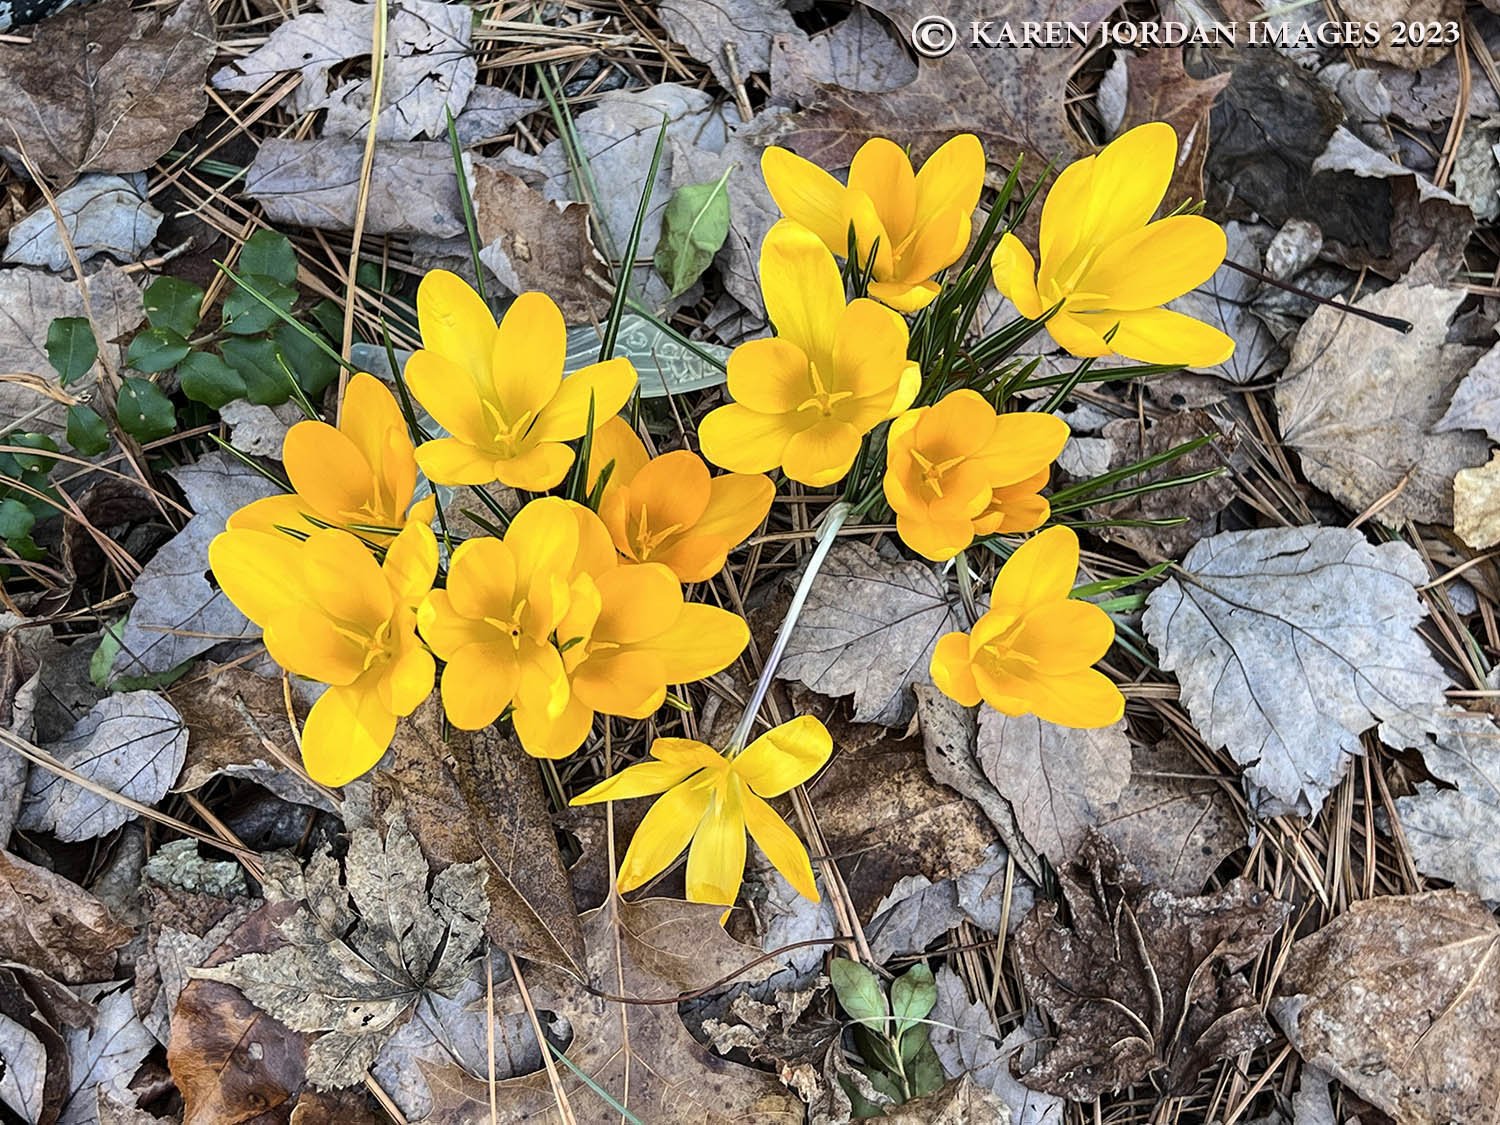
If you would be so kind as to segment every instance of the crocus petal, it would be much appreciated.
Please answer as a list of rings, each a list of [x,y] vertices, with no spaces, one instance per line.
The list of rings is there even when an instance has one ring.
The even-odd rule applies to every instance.
[[[530,756],[543,759],[556,760],[568,757],[582,745],[591,729],[595,712],[576,697],[571,697],[560,714],[551,717],[543,711],[531,708],[518,701],[512,714],[512,721],[523,749]]]
[[[1016,306],[1017,311],[1025,318],[1034,320],[1040,318],[1045,310],[1036,286],[1036,263],[1022,242],[1013,234],[1006,232],[990,258],[993,278],[999,292]]]
[[[844,284],[837,264],[821,241],[809,229],[784,219],[773,226],[762,243],[760,258],[760,278],[766,313],[779,335],[798,347],[811,362],[826,365],[832,353],[840,315],[846,306]]]
[[[441,678],[440,690],[445,713],[453,726],[466,730],[482,729],[495,721],[513,699],[519,679],[519,668],[513,649],[506,643],[468,645],[449,656]]]
[[[596,428],[592,441],[589,469],[588,489],[592,492],[600,475],[608,465],[613,464],[606,489],[612,492],[628,484],[649,460],[644,444],[628,421],[617,415],[608,419]]]
[[[591,657],[573,670],[571,684],[573,693],[593,710],[606,714],[638,719],[649,717],[663,704],[667,679],[659,657],[647,650],[618,650]]]
[[[254,623],[262,627],[279,612],[308,605],[308,596],[302,583],[298,540],[278,533],[248,529],[236,529],[221,533],[210,542],[208,554],[209,565],[220,588],[237,608]]]
[[[1073,356],[1082,358],[1097,357],[1111,354],[1115,349],[1103,338],[1103,334],[1119,317],[1112,317],[1110,324],[1098,323],[1091,318],[1087,320],[1061,308],[1046,321],[1046,329],[1055,342]]]
[[[897,512],[897,529],[901,540],[923,557],[936,561],[945,561],[954,557],[972,543],[975,533],[974,522],[966,519],[939,520],[928,517],[913,516]]]
[[[1010,490],[996,490],[989,510],[975,522],[975,535],[1014,534],[1032,531],[1042,526],[1050,516],[1050,503],[1046,498],[1021,488]]]
[[[739,404],[762,414],[788,414],[796,411],[813,393],[808,358],[798,346],[777,336],[748,341],[734,349],[727,362],[727,382],[730,395]]]
[[[1100,327],[1101,334],[1118,325],[1108,345],[1122,355],[1140,362],[1195,367],[1209,367],[1225,362],[1234,352],[1234,340],[1217,328],[1178,312],[1166,309],[1145,309],[1140,311],[1098,313],[1079,316],[1077,320]]]
[[[482,620],[460,615],[452,605],[450,589],[436,589],[428,593],[417,613],[418,627],[422,637],[439,658],[446,660],[461,649],[471,645],[484,645],[495,643],[499,638],[494,626]]]
[[[1179,297],[1207,281],[1221,267],[1227,252],[1227,238],[1221,226],[1202,216],[1184,215],[1165,218],[1119,238],[1105,247],[1075,287],[1081,292],[1104,295],[1104,305],[1113,310],[1134,310],[1154,308]]]
[[[409,715],[431,694],[435,676],[435,663],[432,655],[418,644],[412,643],[401,655],[391,662],[380,682],[381,704],[397,716]]]
[[[752,792],[743,793],[743,815],[750,834],[774,866],[800,895],[814,902],[820,901],[808,854],[801,841],[770,805]]]
[[[837,381],[833,389],[854,391],[857,395],[872,395],[879,390],[895,387],[906,369],[909,334],[904,320],[893,311],[872,300],[856,299],[843,310],[839,319],[837,341],[833,353],[833,371],[824,375]]]
[[[279,665],[296,675],[319,682],[335,685],[349,685],[359,679],[365,671],[366,647],[326,617],[299,611],[277,613],[265,626],[263,636],[268,652]]]
[[[741,617],[721,608],[697,603],[685,603],[675,620],[667,629],[650,640],[650,651],[660,659],[667,683],[688,683],[713,675],[727,667],[742,653],[749,640],[748,626]]]
[[[492,483],[497,479],[495,458],[456,438],[440,438],[425,442],[416,449],[416,459],[423,473],[434,483],[449,485],[484,485]]]
[[[432,270],[425,275],[418,287],[417,308],[424,349],[433,351],[461,367],[475,384],[487,383],[493,338],[496,332],[495,319],[480,297],[462,278],[446,270]]]
[[[783,215],[807,228],[834,254],[842,257],[847,248],[847,226],[843,211],[844,186],[826,171],[809,161],[783,148],[771,146],[762,153],[761,166],[767,188]]]
[[[560,485],[577,456],[571,447],[557,442],[543,442],[516,456],[494,461],[494,478],[511,488],[535,492],[544,492]]]
[[[512,547],[507,543],[489,536],[481,536],[466,540],[455,549],[450,560],[446,596],[454,612],[464,617],[478,621],[488,617],[509,619],[517,599],[516,560]]]
[[[304,581],[313,600],[326,614],[342,622],[364,627],[373,633],[376,627],[390,618],[395,606],[391,588],[379,566],[365,545],[347,531],[327,529],[314,532],[303,544],[300,553]]]
[[[973,706],[981,702],[982,696],[974,677],[969,651],[969,638],[965,633],[953,632],[941,638],[934,650],[929,669],[935,685],[946,695],[964,706]]]
[[[648,761],[628,767],[570,800],[569,805],[575,806],[630,799],[660,794],[677,785],[696,771],[697,767],[685,767],[662,761]]]
[[[1070,673],[1093,664],[1109,650],[1115,635],[1114,625],[1106,612],[1094,604],[1077,600],[1066,600],[1038,609],[1025,617],[1012,643],[1016,652],[1031,659],[1039,673],[1051,675]]]
[[[674,526],[686,529],[696,526],[708,507],[712,493],[708,468],[700,457],[686,450],[676,450],[658,456],[643,468],[632,483],[630,492],[632,505],[638,511],[643,507],[647,514],[649,531],[658,532]]]
[[[535,574],[567,574],[574,560],[580,540],[580,513],[593,522],[597,518],[579,505],[554,496],[532,501],[521,508],[507,529],[504,542],[514,554],[517,561],[518,582],[528,586]]]
[[[839,481],[848,473],[860,448],[862,434],[851,425],[829,417],[795,435],[787,442],[782,459],[783,467],[788,477],[811,487],[822,487]]]
[[[342,786],[372,769],[386,752],[394,736],[397,718],[382,706],[376,693],[361,687],[331,687],[315,702],[307,717],[302,733],[302,759],[308,774],[315,782],[332,787]]]
[[[726,759],[707,744],[692,739],[676,738],[657,738],[651,743],[650,754],[658,760],[695,771],[699,769],[722,770],[727,768]]]
[[[289,478],[296,492],[306,499],[316,513],[329,522],[343,522],[370,505],[374,497],[373,485],[374,470],[357,445],[344,433],[321,421],[305,420],[291,426],[283,442],[282,459]]]
[[[779,466],[788,443],[797,430],[794,426],[801,420],[795,416],[759,413],[737,403],[732,403],[713,410],[700,422],[698,432],[700,447],[706,460],[722,468],[739,473],[765,473]]]
[[[413,522],[406,525],[389,546],[381,570],[393,593],[408,607],[414,607],[430,589],[435,578],[438,562],[438,551],[435,536],[426,524]]]
[[[768,798],[776,797],[809,780],[828,760],[832,751],[832,738],[825,725],[814,716],[799,716],[764,733],[743,750],[733,761],[733,768],[758,795]]]
[[[1079,562],[1079,543],[1076,533],[1069,528],[1058,526],[1044,530],[1021,545],[1004,564],[995,581],[992,597],[992,613],[1001,608],[1010,613],[1019,613],[1036,606],[1062,601],[1071,592],[1076,580]]]
[[[413,396],[449,434],[470,444],[487,446],[494,437],[494,425],[483,404],[480,388],[459,364],[434,351],[418,350],[408,359],[403,375]]]
[[[997,488],[1031,478],[1055,460],[1071,437],[1071,429],[1067,423],[1053,414],[1032,411],[1004,413],[997,418],[986,447],[996,452],[985,460]]]
[[[872,199],[861,191],[847,191],[845,197],[845,205],[849,223],[853,228],[856,247],[859,255],[858,261],[861,268],[871,268],[873,278],[879,281],[895,280],[894,244],[898,238],[886,229]],[[874,257],[873,267],[869,266],[872,249]]]
[[[306,500],[294,493],[265,497],[234,510],[227,519],[226,526],[228,530],[251,530],[274,534],[283,528],[310,534],[318,525],[307,518],[314,515]]]
[[[940,291],[940,287],[933,281],[914,282],[872,281],[868,288],[870,296],[891,309],[903,313],[914,313],[924,308],[934,300]]]
[[[901,239],[913,226],[916,215],[917,193],[916,177],[905,151],[888,139],[876,137],[865,142],[856,153],[849,171],[848,189],[865,194],[871,201],[887,238]]]
[[[637,372],[629,359],[618,357],[607,361],[582,368],[563,380],[554,397],[543,408],[530,436],[532,440],[545,442],[571,440],[581,437],[587,429],[591,402],[595,427],[618,414],[637,386]]]
[[[345,390],[340,417],[340,429],[358,448],[367,464],[378,469],[387,451],[387,435],[393,430],[402,435],[406,435],[406,423],[393,393],[381,380],[366,372],[358,372],[351,377]]]
[[[904,279],[913,283],[924,281],[955,263],[967,247],[971,232],[971,222],[968,214],[950,211],[938,214],[929,219],[914,236],[899,258],[897,268]]]
[[[775,485],[769,478],[760,474],[728,474],[711,479],[708,503],[693,526],[694,534],[712,536],[725,540],[732,545],[738,545],[758,528],[767,515],[775,496]]]
[[[747,849],[742,793],[739,785],[732,782],[715,790],[711,804],[701,820],[690,845],[685,880],[686,895],[690,901],[729,906],[735,901],[743,878]]]
[[[1104,675],[1095,669],[1090,668],[1059,676],[1036,676],[1028,678],[1028,697],[1031,712],[1045,721],[1072,728],[1087,729],[1109,726],[1121,719],[1124,709],[1124,698],[1118,688]]]
[[[646,644],[663,631],[665,623],[671,622],[681,611],[684,604],[680,582],[668,568],[659,564],[650,563],[621,566],[594,579],[600,595],[602,608],[593,630],[593,638],[616,645]]]
[[[935,151],[916,174],[916,209],[919,220],[944,211],[955,211],[967,217],[977,207],[984,182],[985,162],[983,147],[974,134],[961,134],[951,138]]]
[[[506,310],[493,341],[490,384],[506,422],[515,422],[528,412],[537,413],[551,400],[558,388],[564,365],[566,346],[566,327],[561,313],[553,299],[544,293],[533,291],[520,294]]]
[[[622,860],[617,885],[619,892],[625,893],[646,883],[666,869],[690,843],[709,805],[711,793],[707,786],[687,782],[666,792],[654,803],[637,828]]]
[[[1075,255],[1092,247],[1102,247],[1125,234],[1145,226],[1160,205],[1175,167],[1176,135],[1170,125],[1153,121],[1130,130],[1105,147],[1097,156],[1076,162],[1061,173],[1047,195],[1042,212],[1040,241],[1043,281],[1069,274]]]

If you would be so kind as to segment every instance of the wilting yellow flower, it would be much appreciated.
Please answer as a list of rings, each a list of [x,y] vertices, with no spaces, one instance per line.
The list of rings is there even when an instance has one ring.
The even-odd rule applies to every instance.
[[[920,385],[920,369],[907,359],[908,330],[900,316],[872,300],[859,299],[846,304],[840,270],[817,237],[799,225],[784,220],[772,227],[761,248],[760,275],[767,315],[775,327],[776,337],[751,341],[736,348],[728,360],[728,392],[735,402],[712,411],[699,426],[700,445],[707,460],[736,473],[762,473],[780,466],[791,479],[816,487],[832,484],[848,474],[864,436],[879,423],[909,407]]]
[[[564,665],[551,636],[570,605],[569,579],[579,550],[579,526],[569,502],[545,497],[525,505],[510,524],[503,540],[487,536],[468,540],[455,549],[448,570],[446,589],[431,590],[419,609],[418,622],[423,638],[446,664],[441,677],[441,696],[449,721],[461,729],[482,729],[513,706],[517,716],[526,711],[544,725],[561,715],[570,698]]]
[[[1056,343],[1075,356],[1094,357],[1115,353],[1144,362],[1202,367],[1221,363],[1231,355],[1235,344],[1224,332],[1186,315],[1159,307],[1199,286],[1216,272],[1226,256],[1226,238],[1220,226],[1201,216],[1184,215],[1149,221],[1162,203],[1175,167],[1177,139],[1171,126],[1160,122],[1137,126],[1106,146],[1099,154],[1075,162],[1061,173],[1047,195],[1040,222],[1040,269],[1017,237],[1006,233],[991,258],[995,284],[1025,318],[1036,319],[1060,304],[1045,326]]]
[[[1038,494],[1048,479],[1050,465],[1064,446],[1070,433],[1068,425],[1053,415],[1033,412],[997,414],[981,394],[967,389],[951,392],[933,406],[909,410],[892,422],[888,437],[884,492],[897,518],[898,533],[906,544],[931,560],[947,560],[966,548],[977,536],[1032,531],[1047,520],[1050,504]]]
[[[729,474],[712,477],[702,459],[690,451],[676,450],[651,459],[633,428],[618,416],[601,426],[594,436],[590,465],[590,491],[604,469],[612,463],[598,510],[621,554],[632,561],[664,563],[685,583],[706,581],[722,570],[728,554],[764,520],[776,492],[770,478],[759,474]]]
[[[262,628],[269,655],[291,673],[330,685],[309,712],[302,734],[303,761],[310,777],[324,785],[341,786],[371,769],[388,749],[399,716],[410,714],[432,691],[435,663],[416,635],[416,607],[434,581],[438,558],[436,539],[428,526],[412,521],[390,544],[381,564],[353,534],[337,529],[313,530],[305,541],[263,530],[235,529],[218,535],[209,546],[209,561],[221,589],[250,620]]]
[[[732,906],[742,881],[746,857],[746,830],[797,892],[816,903],[819,899],[808,855],[800,840],[767,802],[811,778],[828,761],[833,745],[828,731],[815,717],[803,716],[768,731],[731,759],[700,742],[676,738],[657,739],[649,749],[654,760],[631,766],[570,801],[576,805],[662,794],[639,824],[621,864],[617,887],[622,894],[642,885],[667,868],[685,848],[689,848],[686,877],[688,900]]]
[[[564,443],[582,437],[588,427],[591,400],[595,427],[618,412],[636,387],[637,374],[628,359],[615,358],[562,377],[567,335],[562,315],[550,297],[535,291],[517,297],[498,325],[480,297],[459,276],[437,269],[425,275],[418,289],[418,316],[424,347],[411,356],[404,374],[414,396],[452,436],[423,443],[415,456],[424,473],[436,483],[482,485],[496,481],[521,490],[544,491],[560,484],[572,464],[575,452]]]
[[[1108,678],[1091,667],[1113,643],[1114,627],[1107,613],[1092,603],[1069,599],[1080,561],[1077,535],[1069,528],[1051,527],[1026,542],[1007,560],[996,580],[988,610],[968,633],[952,632],[940,639],[931,661],[931,674],[939,690],[966,707],[984,701],[1007,715],[1035,714],[1040,719],[1067,727],[1090,728],[1110,725],[1123,715],[1124,697]]]
[[[767,187],[784,215],[812,231],[836,257],[847,256],[852,224],[859,266],[865,269],[875,248],[870,296],[902,312],[915,312],[930,303],[940,290],[933,276],[958,261],[969,245],[971,221],[983,184],[986,161],[978,138],[964,133],[943,144],[915,174],[905,151],[887,139],[873,138],[860,147],[850,169],[847,188],[820,167],[780,147],[767,148],[761,160]]]
[[[401,528],[409,520],[430,524],[436,507],[432,495],[413,503],[418,470],[408,430],[392,392],[374,376],[359,372],[348,382],[338,428],[312,419],[292,425],[283,442],[282,460],[295,493],[264,498],[235,511],[227,522],[228,528],[273,531],[279,526],[309,533],[321,525]],[[395,535],[360,530],[360,537],[384,547]]]
[[[541,757],[562,757],[573,752],[585,739],[596,712],[639,719],[651,715],[664,703],[667,685],[697,681],[725,669],[748,645],[749,629],[741,617],[718,607],[684,601],[678,577],[663,564],[619,563],[611,551],[610,563],[574,578],[568,612],[558,624],[555,632],[571,690],[562,712],[543,723],[539,712],[515,712],[516,730],[528,752]],[[604,529],[592,512],[575,505],[585,517]]]

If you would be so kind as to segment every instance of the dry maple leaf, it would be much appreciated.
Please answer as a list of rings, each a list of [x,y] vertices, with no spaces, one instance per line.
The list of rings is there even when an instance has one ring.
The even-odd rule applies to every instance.
[[[28,45],[0,44],[0,119],[7,124],[0,137],[0,150],[11,163],[20,164],[16,135],[29,158],[48,179],[68,183],[83,171],[134,172],[148,168],[203,116],[208,101],[202,84],[217,47],[213,18],[204,0],[186,0],[165,18],[153,9],[132,10],[129,0],[105,0],[96,4],[72,8],[40,24]]]
[[[1059,922],[1057,903],[1040,902],[1024,920],[1015,940],[1025,989],[1056,1025],[1058,1035],[1033,1066],[1018,1076],[1029,1086],[1075,1101],[1089,1101],[1148,1078],[1170,1095],[1190,1089],[1199,1071],[1213,1061],[1264,1045],[1275,1038],[1244,976],[1239,973],[1262,950],[1293,909],[1241,878],[1209,896],[1183,897],[1146,885],[1109,839],[1092,833],[1059,878],[1072,917],[1070,926]]]
[[[26,964],[68,983],[108,980],[115,970],[116,951],[131,939],[133,930],[116,920],[107,907],[95,897],[62,876],[0,850],[0,958]]]
[[[1281,980],[1286,999],[1277,1003],[1275,1013],[1291,1041],[1307,1062],[1326,1071],[1403,1125],[1493,1125],[1500,1120],[1500,1072],[1494,1051],[1500,1040],[1500,924],[1477,896],[1455,891],[1438,891],[1406,896],[1388,896],[1353,903],[1348,912],[1294,945]]]
[[[822,85],[814,105],[788,118],[779,141],[816,163],[829,168],[847,167],[860,144],[871,136],[886,136],[922,160],[955,133],[974,133],[982,140],[989,162],[1006,168],[1025,153],[1029,167],[1039,171],[1049,160],[1064,165],[1090,148],[1067,119],[1068,78],[1083,58],[1083,47],[1002,46],[994,49],[968,46],[972,24],[984,25],[969,0],[866,0],[866,5],[892,20],[907,43],[919,18],[936,16],[951,19],[960,38],[958,48],[941,58],[922,58],[914,81],[888,92],[854,92]],[[1005,24],[1047,20],[1092,23],[1104,18],[1118,6],[1117,0],[1020,0],[1005,7]]]
[[[803,1105],[771,1075],[715,1056],[698,1044],[683,1024],[675,1004],[625,1004],[597,995],[661,998],[708,986],[759,958],[761,951],[731,939],[717,923],[722,907],[664,899],[651,899],[592,910],[583,920],[591,988],[558,971],[539,967],[526,975],[533,1004],[569,1020],[574,1037],[566,1052],[571,1067],[558,1067],[563,1089],[580,1121],[603,1121],[609,1111],[587,1083],[595,1083],[642,1121],[657,1125],[742,1125],[746,1122],[793,1125],[803,1120]],[[501,1122],[558,1122],[557,1102],[545,1072],[498,1083]],[[754,969],[740,980],[758,979]]]

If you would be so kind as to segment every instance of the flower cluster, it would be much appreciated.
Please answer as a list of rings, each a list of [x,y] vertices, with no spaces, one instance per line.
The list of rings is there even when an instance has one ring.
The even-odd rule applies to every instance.
[[[289,672],[327,685],[302,730],[303,759],[312,778],[338,786],[374,767],[398,726],[437,686],[448,721],[467,730],[507,720],[530,755],[561,759],[583,746],[599,714],[647,720],[666,702],[669,689],[725,670],[749,644],[741,617],[690,597],[765,520],[776,492],[771,472],[813,489],[844,483],[738,728],[723,750],[686,738],[655,738],[649,756],[573,798],[573,804],[657,797],[632,838],[617,878],[622,893],[656,879],[685,849],[688,898],[730,907],[737,898],[750,837],[799,893],[818,898],[805,847],[769,802],[813,778],[833,753],[831,735],[815,717],[801,716],[750,739],[761,701],[814,576],[845,516],[885,500],[902,542],[930,561],[956,560],[973,628],[941,637],[929,662],[933,682],[955,701],[1079,728],[1111,724],[1124,713],[1121,691],[1094,666],[1112,646],[1115,628],[1104,609],[1072,596],[1080,567],[1078,535],[1057,525],[1045,491],[1070,429],[1046,410],[1005,410],[1017,387],[992,359],[1006,345],[964,338],[989,278],[1026,321],[1078,358],[1118,354],[1156,364],[1208,365],[1224,360],[1234,345],[1218,330],[1161,306],[1209,278],[1225,257],[1223,231],[1195,214],[1154,219],[1175,168],[1176,136],[1168,125],[1137,127],[1060,174],[1043,207],[1036,258],[1011,230],[971,250],[986,162],[977,137],[955,136],[917,170],[897,145],[874,138],[856,154],[846,184],[790,151],[768,148],[761,169],[782,214],[760,247],[760,282],[772,334],[738,346],[727,361],[728,399],[699,424],[699,448],[654,455],[621,411],[637,391],[631,362],[613,358],[564,375],[567,330],[556,304],[543,293],[520,294],[498,323],[482,298],[453,273],[428,273],[416,294],[422,344],[403,372],[412,395],[444,433],[428,438],[378,379],[358,373],[347,384],[339,426],[303,421],[289,431],[282,457],[293,490],[235,512],[209,552],[221,588],[263,631],[267,650]],[[437,486],[482,488],[497,483],[532,495],[499,534],[471,537],[441,553],[433,531]],[[968,590],[968,551],[980,542],[1007,556],[981,613]],[[936,354],[970,354],[968,366],[920,369]],[[1038,532],[1015,547],[994,538]],[[568,479],[571,499],[547,494]]]

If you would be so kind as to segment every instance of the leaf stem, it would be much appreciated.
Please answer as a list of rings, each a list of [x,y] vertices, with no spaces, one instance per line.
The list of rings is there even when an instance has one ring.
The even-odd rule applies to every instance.
[[[840,530],[852,511],[852,504],[841,499],[827,510],[811,556],[795,591],[791,602],[743,715],[726,748],[726,756],[733,757],[744,747],[810,591],[812,585]]]

